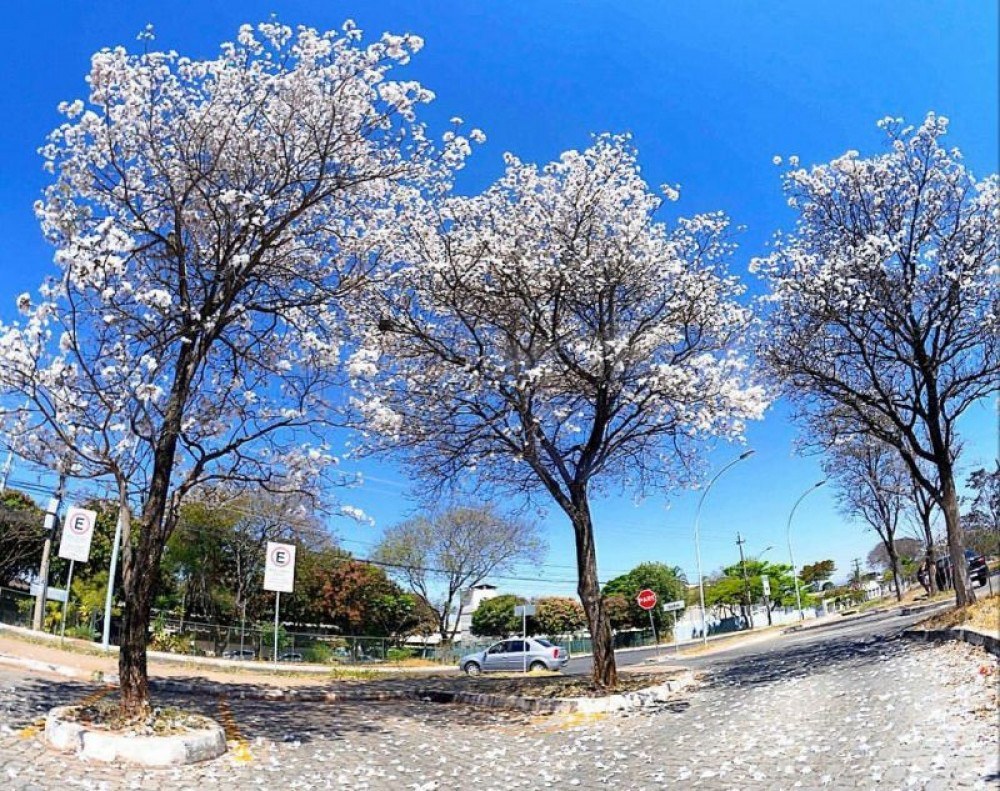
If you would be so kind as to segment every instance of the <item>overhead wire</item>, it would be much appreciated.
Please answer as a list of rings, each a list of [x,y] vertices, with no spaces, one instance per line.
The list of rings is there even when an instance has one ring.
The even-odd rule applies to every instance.
[[[516,574],[497,574],[488,575],[490,579],[508,581],[542,583],[556,585],[578,585],[578,579],[528,576]],[[437,574],[448,574],[450,570],[438,568],[403,564],[395,564],[370,558],[353,556],[353,560],[375,566],[404,571],[418,571]],[[281,523],[301,527],[315,527],[316,525],[305,520],[293,517],[264,514],[228,503],[224,508],[253,518],[270,517]],[[9,483],[12,487],[44,494],[51,493],[55,489],[43,485],[12,479]],[[541,569],[550,568],[562,571],[575,570],[574,566],[562,564],[543,563],[533,566]],[[346,539],[338,536],[337,540],[342,543],[348,543],[371,547],[368,543],[354,539]],[[627,570],[609,570],[609,573],[618,576],[627,573]],[[670,536],[650,532],[650,534],[666,538]],[[599,580],[600,585],[606,584],[609,580]],[[724,539],[719,535],[719,540],[728,540],[728,536]],[[634,534],[632,529],[629,534]]]

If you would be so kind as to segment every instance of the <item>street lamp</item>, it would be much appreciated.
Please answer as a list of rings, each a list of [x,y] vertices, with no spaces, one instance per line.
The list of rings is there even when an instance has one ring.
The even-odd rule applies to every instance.
[[[793,506],[789,515],[787,525],[787,538],[790,560],[792,567],[793,577],[795,585],[796,599],[800,621],[804,620],[804,613],[802,608],[799,581],[797,575],[790,534],[792,519],[797,508],[804,498],[813,491],[826,483],[825,479],[816,483],[805,491],[798,499]]]
[[[697,565],[702,627],[702,637],[703,645],[707,645],[707,632],[704,587],[700,549],[700,516],[703,503],[710,489],[722,474],[739,462],[748,458],[756,452],[752,449],[746,451],[723,467],[710,481],[703,491],[697,507],[694,530],[695,536]]]
[[[763,595],[765,609],[769,626],[773,625],[771,609],[769,597],[769,577],[765,574],[761,574]],[[760,558],[769,551],[773,549],[773,545],[770,545],[753,557],[755,561],[760,562]]]

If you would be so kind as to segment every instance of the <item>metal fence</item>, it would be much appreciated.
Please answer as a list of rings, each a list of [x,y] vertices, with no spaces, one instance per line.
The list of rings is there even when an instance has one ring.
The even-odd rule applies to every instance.
[[[278,660],[332,665],[354,665],[422,659],[445,664],[454,664],[464,655],[485,649],[501,638],[485,639],[481,638],[449,645],[422,643],[418,638],[405,641],[388,637],[339,634],[331,626],[303,629],[281,624],[278,630]],[[185,655],[268,661],[274,661],[274,626],[270,623],[247,622],[242,624],[218,623],[195,619],[182,619],[162,613],[154,616],[151,626],[149,649]],[[31,627],[34,596],[24,591],[0,587],[0,623]],[[654,644],[652,632],[648,629],[615,633],[614,648],[642,647]],[[547,638],[567,649],[571,656],[592,652],[592,642],[590,636],[564,635]],[[76,623],[73,605],[70,606],[67,636],[98,640],[100,636],[99,623]],[[50,601],[47,606],[45,627],[48,632],[58,633],[62,610],[61,603]],[[112,622],[111,641],[117,643],[117,620]]]
[[[30,627],[32,620],[32,614],[35,598],[27,592],[4,587],[0,587],[0,622],[17,626]]]

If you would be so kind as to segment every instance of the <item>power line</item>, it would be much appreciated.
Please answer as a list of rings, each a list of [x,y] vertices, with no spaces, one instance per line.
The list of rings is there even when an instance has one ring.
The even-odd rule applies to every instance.
[[[317,525],[302,519],[280,515],[263,514],[234,505],[229,504],[221,506],[226,510],[255,518],[273,518],[276,522],[294,527],[311,528]],[[508,581],[542,583],[556,585],[578,585],[578,579],[540,577],[496,573],[488,575],[488,579]],[[351,559],[374,566],[403,571],[415,571],[446,575],[452,572],[446,569],[403,564],[395,564],[369,558],[353,556]],[[52,491],[51,487],[19,481],[11,481],[16,487],[47,495]],[[563,570],[572,570],[576,567],[560,564],[538,564],[538,568],[547,568]],[[350,539],[338,539],[343,543],[358,544],[364,546],[366,542]],[[627,573],[628,570],[618,570],[611,572],[616,576]],[[600,585],[608,584],[609,579],[599,580]]]

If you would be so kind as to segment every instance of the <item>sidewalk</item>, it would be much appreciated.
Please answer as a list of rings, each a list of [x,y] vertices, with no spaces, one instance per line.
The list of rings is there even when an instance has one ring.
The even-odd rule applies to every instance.
[[[335,679],[338,671],[366,675],[428,677],[438,675],[457,674],[457,669],[446,666],[431,667],[369,666],[330,666],[283,664],[276,670],[273,664],[261,662],[244,662],[150,652],[147,657],[150,679],[190,679],[195,677],[222,684],[247,683],[286,687],[323,685]],[[58,637],[8,625],[0,625],[0,664],[18,667],[83,680],[115,680],[118,672],[118,649],[114,647],[105,655],[96,643],[66,638],[62,647]]]

